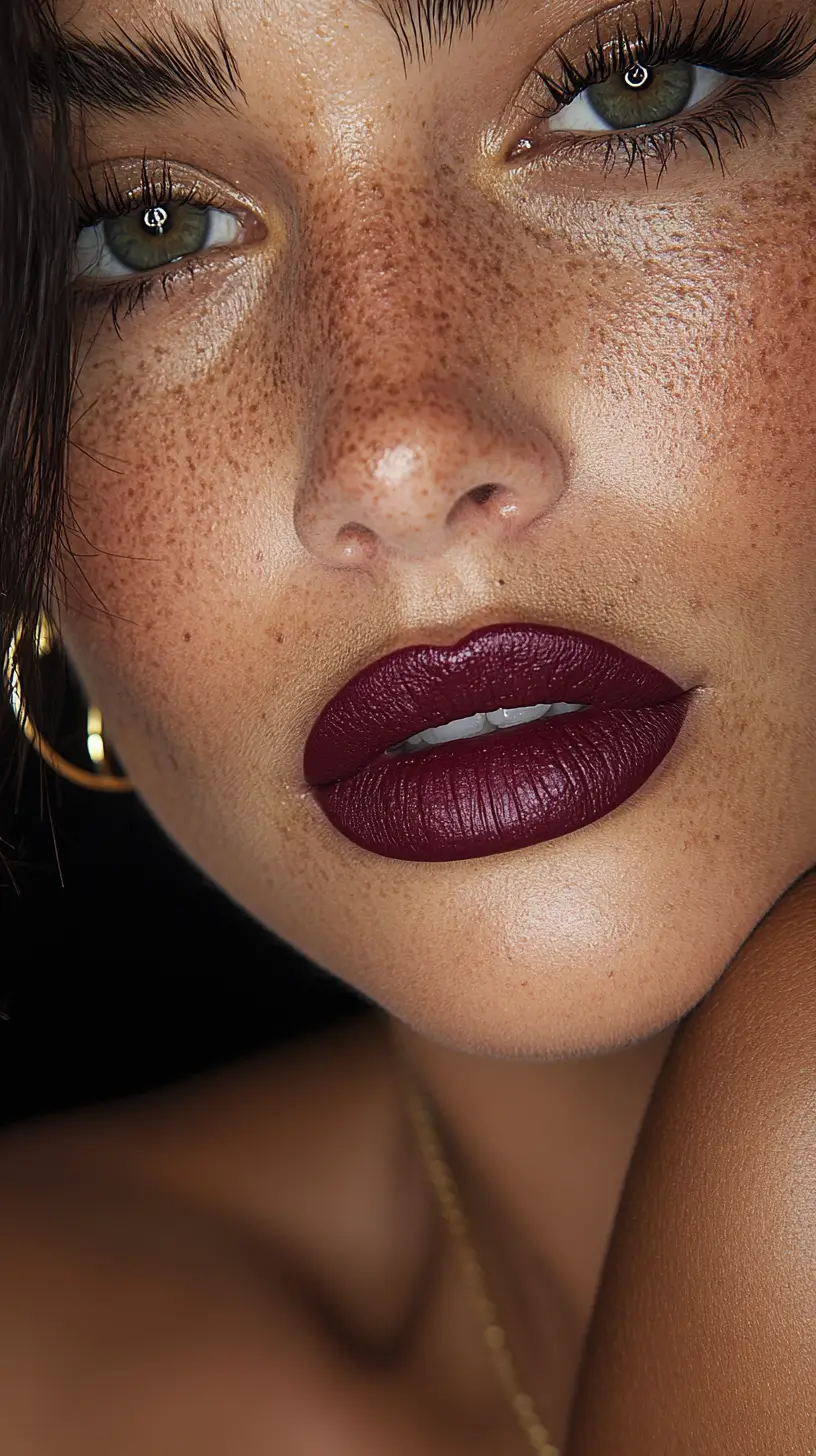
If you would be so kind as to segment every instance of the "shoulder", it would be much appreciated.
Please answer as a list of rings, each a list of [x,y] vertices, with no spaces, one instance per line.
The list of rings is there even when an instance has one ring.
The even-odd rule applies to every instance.
[[[790,1228],[791,1198],[796,1202],[797,1190],[785,1175],[785,1162],[816,1178],[814,1102],[816,1087],[816,873],[805,874],[774,903],[739,950],[718,982],[681,1027],[667,1063],[659,1099],[667,1105],[681,1101],[693,1123],[695,1156],[702,1170],[707,1161],[711,1180],[744,1193],[758,1211],[762,1198],[779,1213],[766,1227]]]
[[[635,1162],[643,1179],[666,1177],[664,1192],[675,1198],[675,1212],[661,1215],[677,1222],[678,1233],[685,1216],[689,1231],[682,1241],[686,1257],[704,1253],[713,1270],[715,1260],[735,1303],[722,1305],[722,1318],[735,1336],[740,1326],[742,1295],[749,1300],[743,1312],[748,1319],[752,1303],[772,1291],[777,1361],[786,1344],[794,1358],[814,1334],[812,1318],[813,1214],[816,1196],[816,870],[802,877],[771,906],[709,993],[680,1027],[661,1075]],[[791,1317],[786,1333],[775,1321]],[[748,1351],[744,1338],[737,1345]]]
[[[0,1139],[0,1394],[4,1427],[31,1456],[164,1453],[241,1451],[243,1456],[289,1450],[287,1422],[293,1422],[292,1450],[315,1422],[311,1450],[331,1439],[318,1423],[348,1400],[350,1372],[337,1343],[314,1313],[315,1272],[327,1231],[327,1199],[340,1224],[335,1235],[342,1250],[345,1218],[356,1237],[350,1199],[335,1176],[314,1199],[312,1183],[326,1177],[332,1132],[345,1136],[359,1121],[364,1064],[376,1053],[363,1027],[343,1028],[192,1084],[124,1104],[14,1129]],[[312,1218],[313,1231],[291,1227],[298,1209]]]
[[[601,1433],[608,1456],[674,1449],[679,1429],[689,1449],[730,1453],[750,1449],[798,1453],[812,1450],[816,1328],[813,1317],[814,1224],[816,1190],[816,872],[799,879],[769,910],[712,989],[679,1029],[661,1072],[630,1169],[596,1307],[576,1405],[572,1452],[595,1452]],[[645,1410],[637,1392],[656,1392]]]
[[[369,1162],[369,1138],[387,1134],[388,1119],[385,1034],[381,1017],[360,1015],[334,1026],[155,1090],[95,1106],[32,1120],[0,1134],[0,1162],[43,1167],[72,1165],[84,1181],[96,1169],[118,1182],[135,1182],[161,1199],[173,1197],[204,1215],[208,1210],[262,1231],[271,1240],[289,1229],[289,1211],[301,1213],[312,1189],[325,1186],[326,1163],[336,1156],[338,1138],[347,1143],[348,1168],[360,1170]]]
[[[633,1181],[666,1177],[679,1204],[688,1208],[693,1200],[707,1208],[708,1224],[694,1222],[701,1238],[710,1230],[713,1239],[725,1230],[729,1205],[739,1205],[740,1223],[732,1229],[736,1241],[751,1229],[767,1248],[776,1236],[787,1242],[794,1218],[807,1215],[816,1176],[814,1100],[816,1087],[816,874],[814,870],[799,879],[775,901],[732,959],[715,985],[679,1026],[655,1089],[633,1162]]]
[[[67,1136],[61,1145],[53,1135],[40,1141],[34,1132],[24,1141],[6,1143],[0,1151],[0,1279],[4,1291],[0,1312],[0,1396],[5,1434],[15,1436],[16,1449],[57,1456],[74,1451],[69,1432],[80,1433],[89,1452],[124,1451],[137,1430],[144,1434],[169,1395],[186,1427],[197,1409],[191,1403],[193,1373],[204,1395],[197,1412],[207,1410],[207,1379],[215,1374],[213,1362],[239,1358],[249,1373],[261,1330],[282,1306],[270,1293],[277,1272],[268,1260],[269,1308],[261,1309],[252,1275],[253,1251],[226,1223],[129,1175],[125,1168],[90,1155]]]

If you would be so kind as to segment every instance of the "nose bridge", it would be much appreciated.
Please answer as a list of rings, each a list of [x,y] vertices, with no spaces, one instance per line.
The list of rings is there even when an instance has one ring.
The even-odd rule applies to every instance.
[[[453,303],[463,280],[456,275],[457,229],[455,208],[402,179],[368,180],[364,187],[357,183],[318,225],[309,270],[309,296],[321,301],[331,359],[342,365],[348,356],[369,354],[375,341],[378,359],[397,355],[409,345],[414,358],[430,365],[429,354],[443,350],[458,313]]]
[[[307,271],[308,312],[318,323],[319,352],[311,378],[321,384],[310,391],[308,447],[295,507],[295,525],[308,549],[335,564],[356,565],[378,550],[417,555],[442,553],[465,528],[501,535],[536,520],[557,498],[563,485],[560,463],[546,429],[507,396],[507,370],[491,352],[489,321],[473,290],[459,223],[416,189],[395,181],[393,188],[369,183],[359,207],[349,207],[349,198],[319,225]]]

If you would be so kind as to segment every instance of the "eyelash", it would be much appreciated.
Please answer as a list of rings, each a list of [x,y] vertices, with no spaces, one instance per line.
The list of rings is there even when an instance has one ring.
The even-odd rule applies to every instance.
[[[76,205],[75,219],[77,235],[84,227],[94,226],[103,221],[120,217],[132,211],[143,211],[159,203],[178,206],[188,203],[200,208],[223,206],[225,200],[217,190],[205,188],[199,181],[184,187],[175,183],[167,161],[163,161],[161,180],[157,183],[150,174],[145,156],[142,161],[142,174],[138,187],[123,193],[115,173],[103,168],[104,196],[100,196],[92,179],[85,188],[80,184],[80,196]],[[139,277],[85,287],[77,293],[92,301],[105,297],[116,334],[121,338],[119,323],[120,314],[127,318],[160,285],[167,297],[167,285],[185,271],[190,277],[196,271],[195,254],[191,254],[183,263]]]
[[[656,0],[650,0],[647,28],[643,29],[637,16],[630,21],[634,37],[620,20],[612,38],[604,40],[601,30],[602,16],[596,19],[595,40],[578,67],[560,50],[554,51],[561,73],[555,78],[538,69],[533,73],[549,97],[549,104],[536,107],[536,121],[546,121],[590,87],[639,64],[648,68],[684,62],[728,74],[739,82],[702,111],[687,118],[629,131],[599,132],[552,144],[550,150],[600,158],[604,176],[623,158],[627,175],[639,161],[645,170],[648,162],[658,163],[658,181],[670,159],[690,141],[699,143],[713,165],[716,159],[725,173],[719,138],[729,136],[741,147],[747,144],[743,126],[763,118],[775,126],[767,94],[773,83],[790,79],[804,72],[816,59],[816,38],[806,41],[807,19],[791,13],[771,36],[760,43],[758,30],[750,40],[745,35],[752,11],[742,0],[734,7],[731,0],[724,0],[719,12],[702,27],[701,20],[706,0],[701,0],[696,16],[686,29],[677,0],[673,0],[667,15]]]
[[[700,20],[707,0],[701,0],[697,14],[686,31],[677,1],[672,0],[667,16],[657,0],[650,0],[646,32],[636,16],[629,23],[633,37],[619,20],[613,39],[602,39],[602,15],[596,18],[595,40],[578,67],[559,49],[554,52],[561,71],[555,78],[538,69],[533,73],[548,95],[548,105],[535,107],[535,120],[540,125],[589,88],[636,64],[651,68],[683,61],[726,73],[740,82],[703,111],[678,122],[661,123],[657,128],[580,134],[550,144],[550,152],[600,156],[604,175],[623,157],[627,173],[640,161],[646,174],[647,162],[658,162],[658,181],[670,159],[691,140],[698,143],[714,165],[716,156],[724,173],[719,137],[728,135],[742,148],[746,143],[743,125],[764,118],[774,127],[767,92],[773,84],[802,74],[816,59],[816,38],[806,41],[806,18],[791,13],[766,41],[744,38],[751,13],[744,0],[724,0],[719,12],[703,31]],[[196,183],[178,188],[165,161],[160,184],[154,182],[143,159],[141,185],[123,196],[114,173],[104,171],[105,195],[101,198],[91,182],[77,204],[77,230],[161,203],[190,204],[203,208],[222,205],[225,199]],[[83,289],[86,297],[105,297],[115,330],[120,337],[119,315],[127,317],[160,285],[167,297],[168,284],[184,271],[191,275],[197,270],[194,253],[183,264],[140,277]]]

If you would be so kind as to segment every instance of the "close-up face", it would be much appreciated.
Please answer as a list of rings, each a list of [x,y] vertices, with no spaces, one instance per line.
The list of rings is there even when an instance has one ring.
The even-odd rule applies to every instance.
[[[504,0],[465,13],[395,0],[231,0],[139,0],[114,6],[74,0],[57,11],[71,37],[117,48],[96,70],[80,44],[77,72],[97,88],[76,156],[78,373],[68,458],[72,519],[59,617],[66,646],[123,767],[159,824],[188,857],[263,925],[433,1040],[502,1057],[547,1057],[608,1049],[667,1027],[703,997],[773,900],[816,859],[816,522],[814,388],[816,381],[816,66],[809,67],[816,16],[809,2],[798,23],[777,0],[652,1]],[[137,44],[167,58],[160,36],[187,53],[171,82],[155,73],[131,88],[138,106],[110,110]],[[396,745],[459,718],[474,738]],[[189,26],[208,39],[197,54],[224,103],[203,100]],[[519,725],[501,711],[545,702],[571,705]]]

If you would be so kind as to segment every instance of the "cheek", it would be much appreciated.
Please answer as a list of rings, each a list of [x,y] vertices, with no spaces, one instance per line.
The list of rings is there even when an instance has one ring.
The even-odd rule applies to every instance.
[[[729,216],[695,220],[687,241],[675,226],[671,252],[659,253],[640,279],[627,279],[613,306],[593,321],[590,369],[595,373],[591,423],[605,443],[601,459],[590,450],[583,482],[593,498],[593,514],[604,521],[609,561],[638,558],[638,579],[652,583],[662,633],[697,643],[699,676],[708,686],[709,731],[701,736],[695,794],[683,810],[701,864],[711,864],[702,847],[722,828],[723,784],[728,784],[729,841],[741,867],[770,860],[792,831],[800,843],[793,864],[805,869],[816,847],[816,788],[812,768],[816,746],[812,706],[816,698],[816,427],[812,403],[816,369],[816,274],[812,252],[816,221],[812,190],[793,208],[789,185],[776,196],[751,196]],[[742,218],[776,218],[776,236]]]
[[[503,280],[507,259],[460,236],[460,283],[439,289],[446,253],[427,289],[401,298],[396,275],[356,293],[348,259],[345,289],[330,289],[339,266],[328,245],[309,283],[315,316],[278,297],[286,327],[266,321],[267,296],[239,309],[216,295],[203,310],[153,308],[150,333],[138,322],[140,346],[98,353],[83,380],[83,398],[99,401],[77,426],[70,476],[77,522],[79,567],[69,564],[68,643],[90,692],[102,705],[116,745],[158,819],[215,880],[279,934],[410,1021],[466,1045],[477,1025],[510,1047],[546,1008],[580,1045],[583,1027],[641,1035],[689,1009],[790,877],[806,831],[797,827],[812,774],[811,709],[816,696],[816,518],[811,411],[816,295],[808,262],[812,221],[797,211],[784,250],[731,216],[704,229],[695,219],[636,269],[599,243],[584,250],[538,248],[523,288]],[[426,873],[351,852],[301,801],[302,739],[340,656],[377,655],[385,636],[406,631],[398,577],[324,571],[301,547],[292,508],[301,481],[319,342],[330,336],[337,394],[399,388],[407,367],[484,372],[543,418],[570,459],[574,479],[547,539],[519,549],[500,573],[526,610],[588,620],[612,639],[622,623],[661,646],[687,644],[688,676],[711,684],[706,710],[689,739],[683,779],[652,808],[630,805],[595,828],[528,853]],[[432,562],[418,614],[460,617],[474,602],[504,616],[509,598],[480,577],[475,595],[444,595],[445,571]],[[376,337],[379,382],[361,377]]]
[[[74,529],[66,541],[73,555],[66,560],[69,644],[88,686],[116,717],[151,714],[171,731],[180,714],[201,709],[201,684],[212,682],[212,698],[201,721],[204,732],[223,693],[213,669],[224,667],[224,643],[231,645],[229,670],[239,672],[241,655],[257,628],[258,600],[279,577],[292,543],[279,491],[270,487],[270,462],[275,460],[278,480],[286,468],[281,443],[281,408],[272,403],[273,390],[280,398],[279,373],[273,351],[271,370],[257,370],[257,338],[248,321],[261,311],[258,286],[237,288],[234,279],[194,306],[182,286],[172,304],[151,300],[144,315],[122,321],[123,340],[112,338],[108,325],[82,374],[68,463]]]
[[[623,221],[613,250],[609,236],[598,240],[598,252],[637,250],[645,259],[636,271],[618,264],[615,280],[589,322],[576,434],[579,481],[610,534],[611,554],[629,551],[633,529],[679,604],[687,605],[696,616],[711,610],[713,633],[733,625],[765,650],[785,617],[794,641],[808,643],[816,612],[816,492],[813,466],[816,426],[812,402],[816,364],[816,273],[813,258],[816,218],[815,191],[791,180],[775,196],[745,188],[725,213],[712,208],[650,217],[651,252]],[[812,654],[805,650],[800,665],[812,673]],[[755,219],[775,218],[767,235]],[[786,664],[796,668],[795,651]]]

